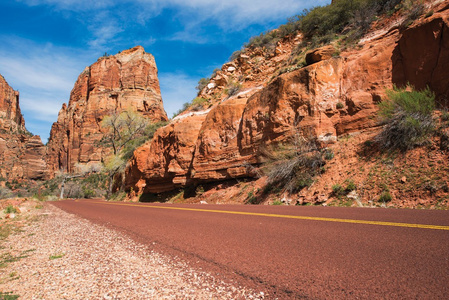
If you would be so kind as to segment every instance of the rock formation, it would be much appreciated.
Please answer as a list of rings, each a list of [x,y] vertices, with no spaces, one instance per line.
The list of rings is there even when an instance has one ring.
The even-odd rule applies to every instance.
[[[46,179],[48,175],[45,160],[44,161],[46,150],[39,136],[33,136],[26,130],[23,116],[22,116],[19,104],[19,92],[15,91],[9,86],[4,77],[0,75],[0,177],[6,181],[26,179]]]
[[[99,143],[103,136],[104,130],[100,125],[104,117],[112,113],[119,113],[130,109],[138,112],[154,121],[166,121],[167,117],[163,107],[158,78],[156,64],[153,56],[145,52],[142,47],[138,46],[113,56],[102,57],[95,63],[83,71],[79,77],[71,93],[68,105],[64,104],[59,113],[57,122],[53,124],[48,145],[48,153],[47,160],[51,174],[61,170],[67,172],[73,172],[76,164],[86,165],[100,163],[110,152],[110,148],[102,147]]]
[[[25,131],[25,123],[22,115],[20,110],[19,101],[19,93],[11,88],[6,81],[3,76],[0,75],[0,129],[3,131]]]
[[[256,49],[240,55],[237,59],[224,65],[198,95],[207,99],[208,108],[196,113],[189,110],[172,120],[171,124],[157,131],[152,142],[144,145],[136,151],[127,171],[125,180],[128,191],[133,195],[162,192],[185,186],[223,181],[234,178],[255,176],[254,168],[260,164],[260,150],[270,144],[284,142],[297,133],[310,134],[324,144],[334,143],[341,135],[355,133],[377,126],[376,115],[377,105],[383,98],[386,90],[395,84],[409,81],[419,88],[428,84],[440,95],[448,95],[447,70],[449,50],[447,43],[447,10],[443,10],[401,32],[397,20],[385,22],[362,39],[358,46],[343,51],[336,58],[334,49],[330,47],[312,52],[309,56],[311,64],[305,67],[290,67],[285,63],[301,40],[300,35],[278,43],[274,52],[268,55]],[[243,87],[238,93],[227,96],[226,91],[234,81]],[[422,82],[415,78],[418,71],[429,76],[418,76]],[[407,60],[414,60],[410,65]]]
[[[393,54],[393,82],[401,87],[409,83],[419,89],[423,89],[427,87],[434,91],[440,104],[449,107],[449,86],[448,82],[449,74],[449,15],[437,13],[421,22],[417,25],[407,29],[402,35]]]

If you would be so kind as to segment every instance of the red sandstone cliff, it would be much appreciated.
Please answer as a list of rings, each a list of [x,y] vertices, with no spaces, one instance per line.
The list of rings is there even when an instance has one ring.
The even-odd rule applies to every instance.
[[[364,130],[376,127],[377,104],[383,99],[386,89],[409,82],[419,88],[429,85],[437,94],[440,99],[448,99],[447,67],[449,63],[449,49],[447,41],[448,19],[449,14],[446,4],[436,1],[433,15],[423,18],[404,31],[399,26],[402,20],[393,18],[374,24],[373,28],[360,42],[358,46],[334,55],[330,49],[322,49],[308,58],[308,67],[288,69],[285,63],[301,40],[301,35],[278,43],[275,52],[268,56],[258,50],[240,55],[236,60],[225,65],[213,77],[199,95],[207,100],[200,111],[195,112],[198,108],[188,110],[172,120],[171,124],[157,131],[153,140],[137,150],[127,170],[126,185],[132,196],[150,192],[157,193],[192,185],[223,181],[232,178],[255,177],[254,169],[261,161],[260,150],[267,145],[285,141],[298,131],[310,132],[325,144],[335,143],[342,135],[359,133]],[[228,97],[224,91],[233,83],[237,82],[243,86],[238,94]]]
[[[110,153],[110,149],[101,147],[98,143],[104,135],[100,124],[104,117],[112,113],[118,113],[130,109],[138,112],[154,121],[166,121],[167,117],[163,107],[158,78],[156,64],[153,56],[145,52],[143,48],[139,46],[112,56],[102,57],[95,63],[84,70],[78,78],[72,91],[68,105],[64,104],[59,113],[57,122],[53,124],[48,145],[47,162],[52,175],[59,170],[73,172],[76,164],[95,164],[101,162],[103,158]]]
[[[48,175],[44,158],[46,150],[39,136],[31,136],[27,131],[25,127],[25,122],[20,110],[19,99],[19,93],[11,88],[6,81],[0,74],[0,176],[8,181],[22,179],[46,179]]]

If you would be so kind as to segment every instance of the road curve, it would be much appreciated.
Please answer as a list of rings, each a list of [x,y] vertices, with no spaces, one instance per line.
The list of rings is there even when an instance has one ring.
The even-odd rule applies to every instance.
[[[314,207],[206,205],[185,205],[109,202],[97,200],[68,200],[51,203],[61,209],[92,221],[121,231],[139,242],[149,245],[153,249],[184,259],[194,267],[201,268],[226,280],[267,292],[269,299],[357,299],[446,299],[449,294],[449,211]]]

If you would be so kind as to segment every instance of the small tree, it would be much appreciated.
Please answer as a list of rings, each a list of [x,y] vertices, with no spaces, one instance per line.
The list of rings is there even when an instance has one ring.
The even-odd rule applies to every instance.
[[[102,145],[111,147],[113,151],[112,155],[105,160],[105,169],[109,176],[108,198],[111,194],[116,176],[124,171],[127,161],[132,157],[134,150],[148,140],[152,138],[156,129],[166,124],[165,122],[151,123],[150,121],[134,111],[128,110],[121,113],[114,113],[104,118],[101,124],[102,128],[105,129],[105,133],[101,141],[100,141]]]

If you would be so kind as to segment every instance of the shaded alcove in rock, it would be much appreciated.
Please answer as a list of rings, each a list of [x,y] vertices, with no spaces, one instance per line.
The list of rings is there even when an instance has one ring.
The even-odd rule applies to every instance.
[[[414,86],[418,91],[428,87],[436,93],[437,104],[441,107],[449,107],[449,23],[448,19],[436,15],[421,23],[404,31],[396,46],[392,56],[392,81],[397,86],[404,86],[408,84]]]

